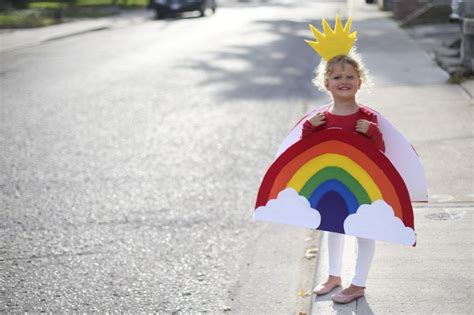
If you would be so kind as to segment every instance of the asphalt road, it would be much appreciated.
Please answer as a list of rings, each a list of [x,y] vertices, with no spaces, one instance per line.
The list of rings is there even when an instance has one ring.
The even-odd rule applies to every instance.
[[[280,142],[297,119],[308,110],[309,102],[322,101],[326,98],[311,85],[312,69],[318,59],[302,40],[309,34],[307,25],[321,17],[345,11],[344,1],[269,1],[219,8],[216,15],[205,18],[188,17],[161,21],[151,20],[139,25],[84,34],[1,55],[0,175],[1,195],[0,245],[1,297],[0,312],[44,311],[205,312],[243,311],[242,305],[250,301],[266,310],[297,311],[292,305],[298,281],[305,278],[297,268],[290,274],[278,274],[275,260],[286,259],[301,267],[305,244],[315,236],[305,231],[252,223],[251,215],[259,183]],[[263,305],[261,298],[272,299],[275,282],[290,298]]]

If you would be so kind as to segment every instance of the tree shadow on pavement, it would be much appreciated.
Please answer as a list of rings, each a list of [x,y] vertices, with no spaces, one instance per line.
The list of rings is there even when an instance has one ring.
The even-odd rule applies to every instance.
[[[325,93],[318,90],[311,82],[315,66],[319,63],[319,57],[303,40],[312,38],[308,26],[309,22],[320,28],[321,20],[303,21],[281,20],[260,20],[243,36],[238,37],[244,39],[238,44],[225,46],[222,51],[214,51],[185,62],[180,67],[201,71],[205,74],[199,84],[204,88],[216,86],[211,93],[223,100],[235,99],[254,100],[274,100],[281,99],[304,100],[312,99],[316,101],[326,97]],[[370,72],[372,73],[378,87],[395,84],[410,85],[419,85],[439,83],[439,70],[428,57],[420,62],[419,51],[407,49],[406,45],[412,41],[408,36],[400,37],[400,32],[393,32],[393,28],[398,26],[383,22],[381,17],[355,21],[352,29],[357,30],[359,34],[357,45]],[[328,20],[332,26],[334,21]]]
[[[308,27],[309,22],[299,22],[284,20],[261,20],[254,23],[258,24],[243,35],[238,37],[243,39],[240,44],[230,45],[221,51],[216,51],[185,62],[180,67],[196,70],[205,73],[204,78],[199,84],[204,88],[218,86],[214,91],[215,96],[223,100],[236,99],[252,100],[297,99],[322,98],[325,94],[312,85],[313,71],[315,67],[319,62],[319,57],[304,41],[310,34]],[[258,29],[257,34],[254,29]]]

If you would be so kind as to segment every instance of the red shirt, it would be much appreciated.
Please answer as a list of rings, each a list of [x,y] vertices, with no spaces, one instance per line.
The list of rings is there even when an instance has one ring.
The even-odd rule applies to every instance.
[[[377,116],[373,113],[364,108],[360,107],[356,113],[344,116],[331,114],[328,110],[322,112],[326,118],[326,123],[317,127],[313,126],[309,120],[304,123],[301,138],[307,137],[317,131],[332,128],[339,128],[343,130],[355,132],[356,124],[357,120],[362,119],[370,121],[370,125],[367,134],[357,133],[366,137],[374,143],[380,151],[385,152],[385,148],[382,134],[378,126],[377,120]]]

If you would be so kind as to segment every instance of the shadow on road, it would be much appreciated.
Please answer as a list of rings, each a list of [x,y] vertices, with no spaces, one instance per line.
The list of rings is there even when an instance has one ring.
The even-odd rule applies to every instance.
[[[322,20],[303,21],[299,22],[288,20],[259,20],[254,27],[249,28],[253,33],[249,31],[242,42],[212,53],[205,58],[199,57],[182,64],[182,68],[204,71],[206,79],[200,82],[201,87],[217,85],[216,94],[221,100],[236,99],[259,100],[279,99],[314,100],[325,98],[325,94],[317,90],[311,83],[315,66],[319,63],[319,57],[303,40],[312,38],[307,24],[311,23],[320,29]],[[391,35],[391,28],[384,27],[381,18],[373,18],[354,23],[352,29],[359,31],[357,45],[370,72],[376,79],[376,85],[380,87],[388,84],[421,85],[437,83],[431,74],[432,66],[422,65],[416,68],[409,62],[401,62],[399,58],[391,58],[381,57],[380,51],[392,51],[395,57],[398,54],[410,58],[407,54],[406,48],[402,45],[398,45],[396,35]],[[390,47],[386,47],[387,39],[394,36]],[[426,75],[420,76],[420,69],[427,69]],[[426,57],[426,64],[432,63],[430,59]],[[270,35],[256,35],[255,30],[260,34],[272,34]],[[262,36],[262,41],[257,40],[257,36]],[[332,26],[335,21],[329,20]]]
[[[254,31],[246,33],[242,38],[249,39],[228,47],[224,50],[215,52],[205,59],[201,58],[192,60],[182,65],[182,67],[205,72],[205,79],[199,83],[202,87],[220,85],[217,96],[223,100],[234,99],[250,99],[254,100],[265,99],[307,99],[312,95],[318,92],[311,82],[314,68],[319,61],[319,56],[315,55],[309,46],[304,50],[308,22],[261,20],[256,22],[256,26],[249,29],[271,35],[262,35],[260,41]]]

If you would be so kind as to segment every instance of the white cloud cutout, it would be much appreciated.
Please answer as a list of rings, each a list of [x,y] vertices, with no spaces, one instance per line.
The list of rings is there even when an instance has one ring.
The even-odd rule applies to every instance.
[[[270,200],[265,206],[261,206],[256,209],[254,213],[254,219],[260,221],[267,221],[284,224],[299,226],[313,229],[317,229],[319,227],[321,219],[320,213],[316,210],[310,207],[310,203],[305,197],[301,196],[292,188],[287,188],[278,194],[277,199]]]
[[[399,218],[395,216],[392,207],[382,200],[378,200],[370,205],[364,205],[360,206],[355,214],[352,214],[347,217],[344,222],[344,226],[345,234],[351,235],[359,237],[378,240],[407,245],[413,245],[416,241],[416,235],[413,229],[405,226]]]

